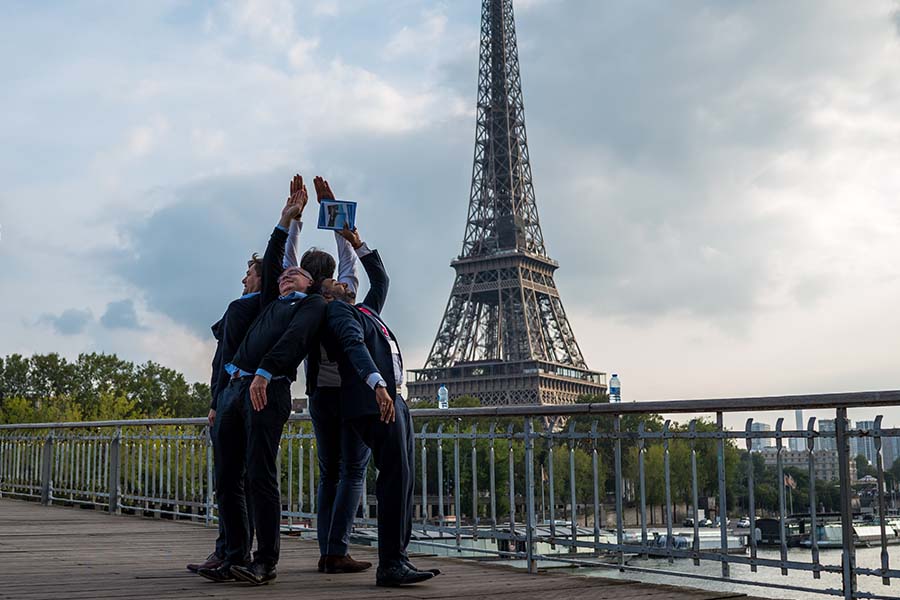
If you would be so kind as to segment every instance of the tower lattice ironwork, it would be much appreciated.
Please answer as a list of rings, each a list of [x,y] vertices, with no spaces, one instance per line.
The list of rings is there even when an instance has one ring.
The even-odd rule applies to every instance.
[[[547,255],[539,221],[528,150],[512,0],[482,0],[479,78],[474,163],[466,229],[461,253],[451,264],[457,274],[439,330],[424,369],[414,370],[408,386],[411,399],[433,399],[442,383],[447,385],[451,396],[474,395],[484,404],[557,404],[574,402],[581,394],[595,394],[605,391],[604,374],[588,370],[562,305],[553,275],[559,265]]]

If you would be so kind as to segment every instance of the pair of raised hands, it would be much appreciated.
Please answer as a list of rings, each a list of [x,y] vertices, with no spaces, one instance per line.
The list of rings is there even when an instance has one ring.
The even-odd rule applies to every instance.
[[[295,174],[291,181],[290,188],[290,194],[282,211],[280,224],[284,227],[288,226],[292,220],[299,220],[308,201],[308,194],[306,186],[301,175]],[[313,181],[316,194],[317,202],[321,203],[322,200],[336,200],[335,196],[327,180],[317,175]],[[344,229],[337,232],[356,249],[363,245],[356,228],[350,229],[345,225]]]
[[[290,194],[282,211],[282,220],[289,222],[295,219],[299,220],[308,201],[308,194],[306,186],[301,175],[295,174],[290,183]],[[317,176],[313,180],[318,202],[324,200],[334,200],[335,197],[328,183],[324,178]]]

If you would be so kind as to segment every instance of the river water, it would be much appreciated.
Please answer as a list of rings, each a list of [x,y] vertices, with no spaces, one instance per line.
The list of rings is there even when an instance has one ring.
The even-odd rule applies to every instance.
[[[696,588],[716,591],[739,592],[753,596],[785,599],[820,600],[828,596],[818,593],[767,588],[728,582],[710,581],[632,571],[621,573],[615,568],[577,569],[579,575],[604,577]],[[780,584],[823,590],[830,588],[841,590],[841,578],[839,574],[822,573],[821,579],[815,580],[809,571],[790,570],[788,576],[783,576],[779,568],[759,567],[756,573],[751,572],[749,565],[730,564],[732,578],[765,583]],[[719,562],[703,561],[696,567],[691,559],[677,559],[670,565],[665,558],[653,558],[649,559],[631,558],[627,564],[635,567],[648,568],[718,577],[722,576]],[[858,590],[889,598],[900,598],[900,579],[890,581],[892,586],[883,586],[880,577],[858,576]],[[876,569],[881,567],[881,547],[856,548],[857,566]],[[820,550],[820,564],[840,566],[842,551],[838,549]],[[811,552],[807,549],[791,548],[788,552],[788,559],[811,563]],[[893,570],[900,567],[900,546],[888,546],[890,566]],[[780,559],[779,549],[758,549],[758,558]]]

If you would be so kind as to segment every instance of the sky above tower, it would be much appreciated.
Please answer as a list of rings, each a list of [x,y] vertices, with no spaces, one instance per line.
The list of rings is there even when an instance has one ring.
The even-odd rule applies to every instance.
[[[135,361],[156,360],[201,381],[207,379],[213,344],[208,328],[237,294],[248,254],[262,250],[295,172],[327,176],[339,197],[359,201],[360,232],[383,253],[393,283],[386,314],[402,341],[407,368],[421,367],[433,340],[454,276],[448,262],[460,252],[472,167],[480,2],[364,0],[190,2],[156,0],[113,4],[4,2],[0,8],[0,67],[5,87],[0,99],[0,173],[0,258],[3,262],[0,353],[107,351]],[[515,5],[528,134],[538,206],[548,254],[562,264],[555,280],[589,367],[620,374],[625,400],[805,393],[900,388],[896,365],[900,350],[900,173],[900,4],[894,0],[727,3],[692,1],[674,3],[519,0]],[[332,249],[329,236],[308,226],[303,243]]]

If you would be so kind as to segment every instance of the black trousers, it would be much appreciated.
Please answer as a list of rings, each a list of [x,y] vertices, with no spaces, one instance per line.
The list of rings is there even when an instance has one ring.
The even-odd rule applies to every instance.
[[[278,449],[283,429],[291,410],[290,382],[286,380],[274,380],[267,385],[267,403],[262,411],[254,411],[250,401],[249,392],[250,376],[231,380],[218,399],[214,445],[217,481],[217,496],[221,518],[225,520],[226,544],[225,561],[229,564],[243,564],[249,554],[250,537],[247,504],[244,498],[243,482],[245,474],[250,487],[246,492],[252,499],[257,548],[253,559],[274,566],[278,561],[280,546],[281,500],[277,463]]]
[[[410,540],[412,528],[414,471],[412,462],[414,449],[412,421],[408,407],[402,397],[398,395],[395,401],[396,422],[388,424],[381,422],[379,416],[370,416],[349,420],[350,425],[372,451],[373,460],[378,471],[376,486],[378,525],[378,549],[380,566],[386,566],[407,559],[407,547]]]

